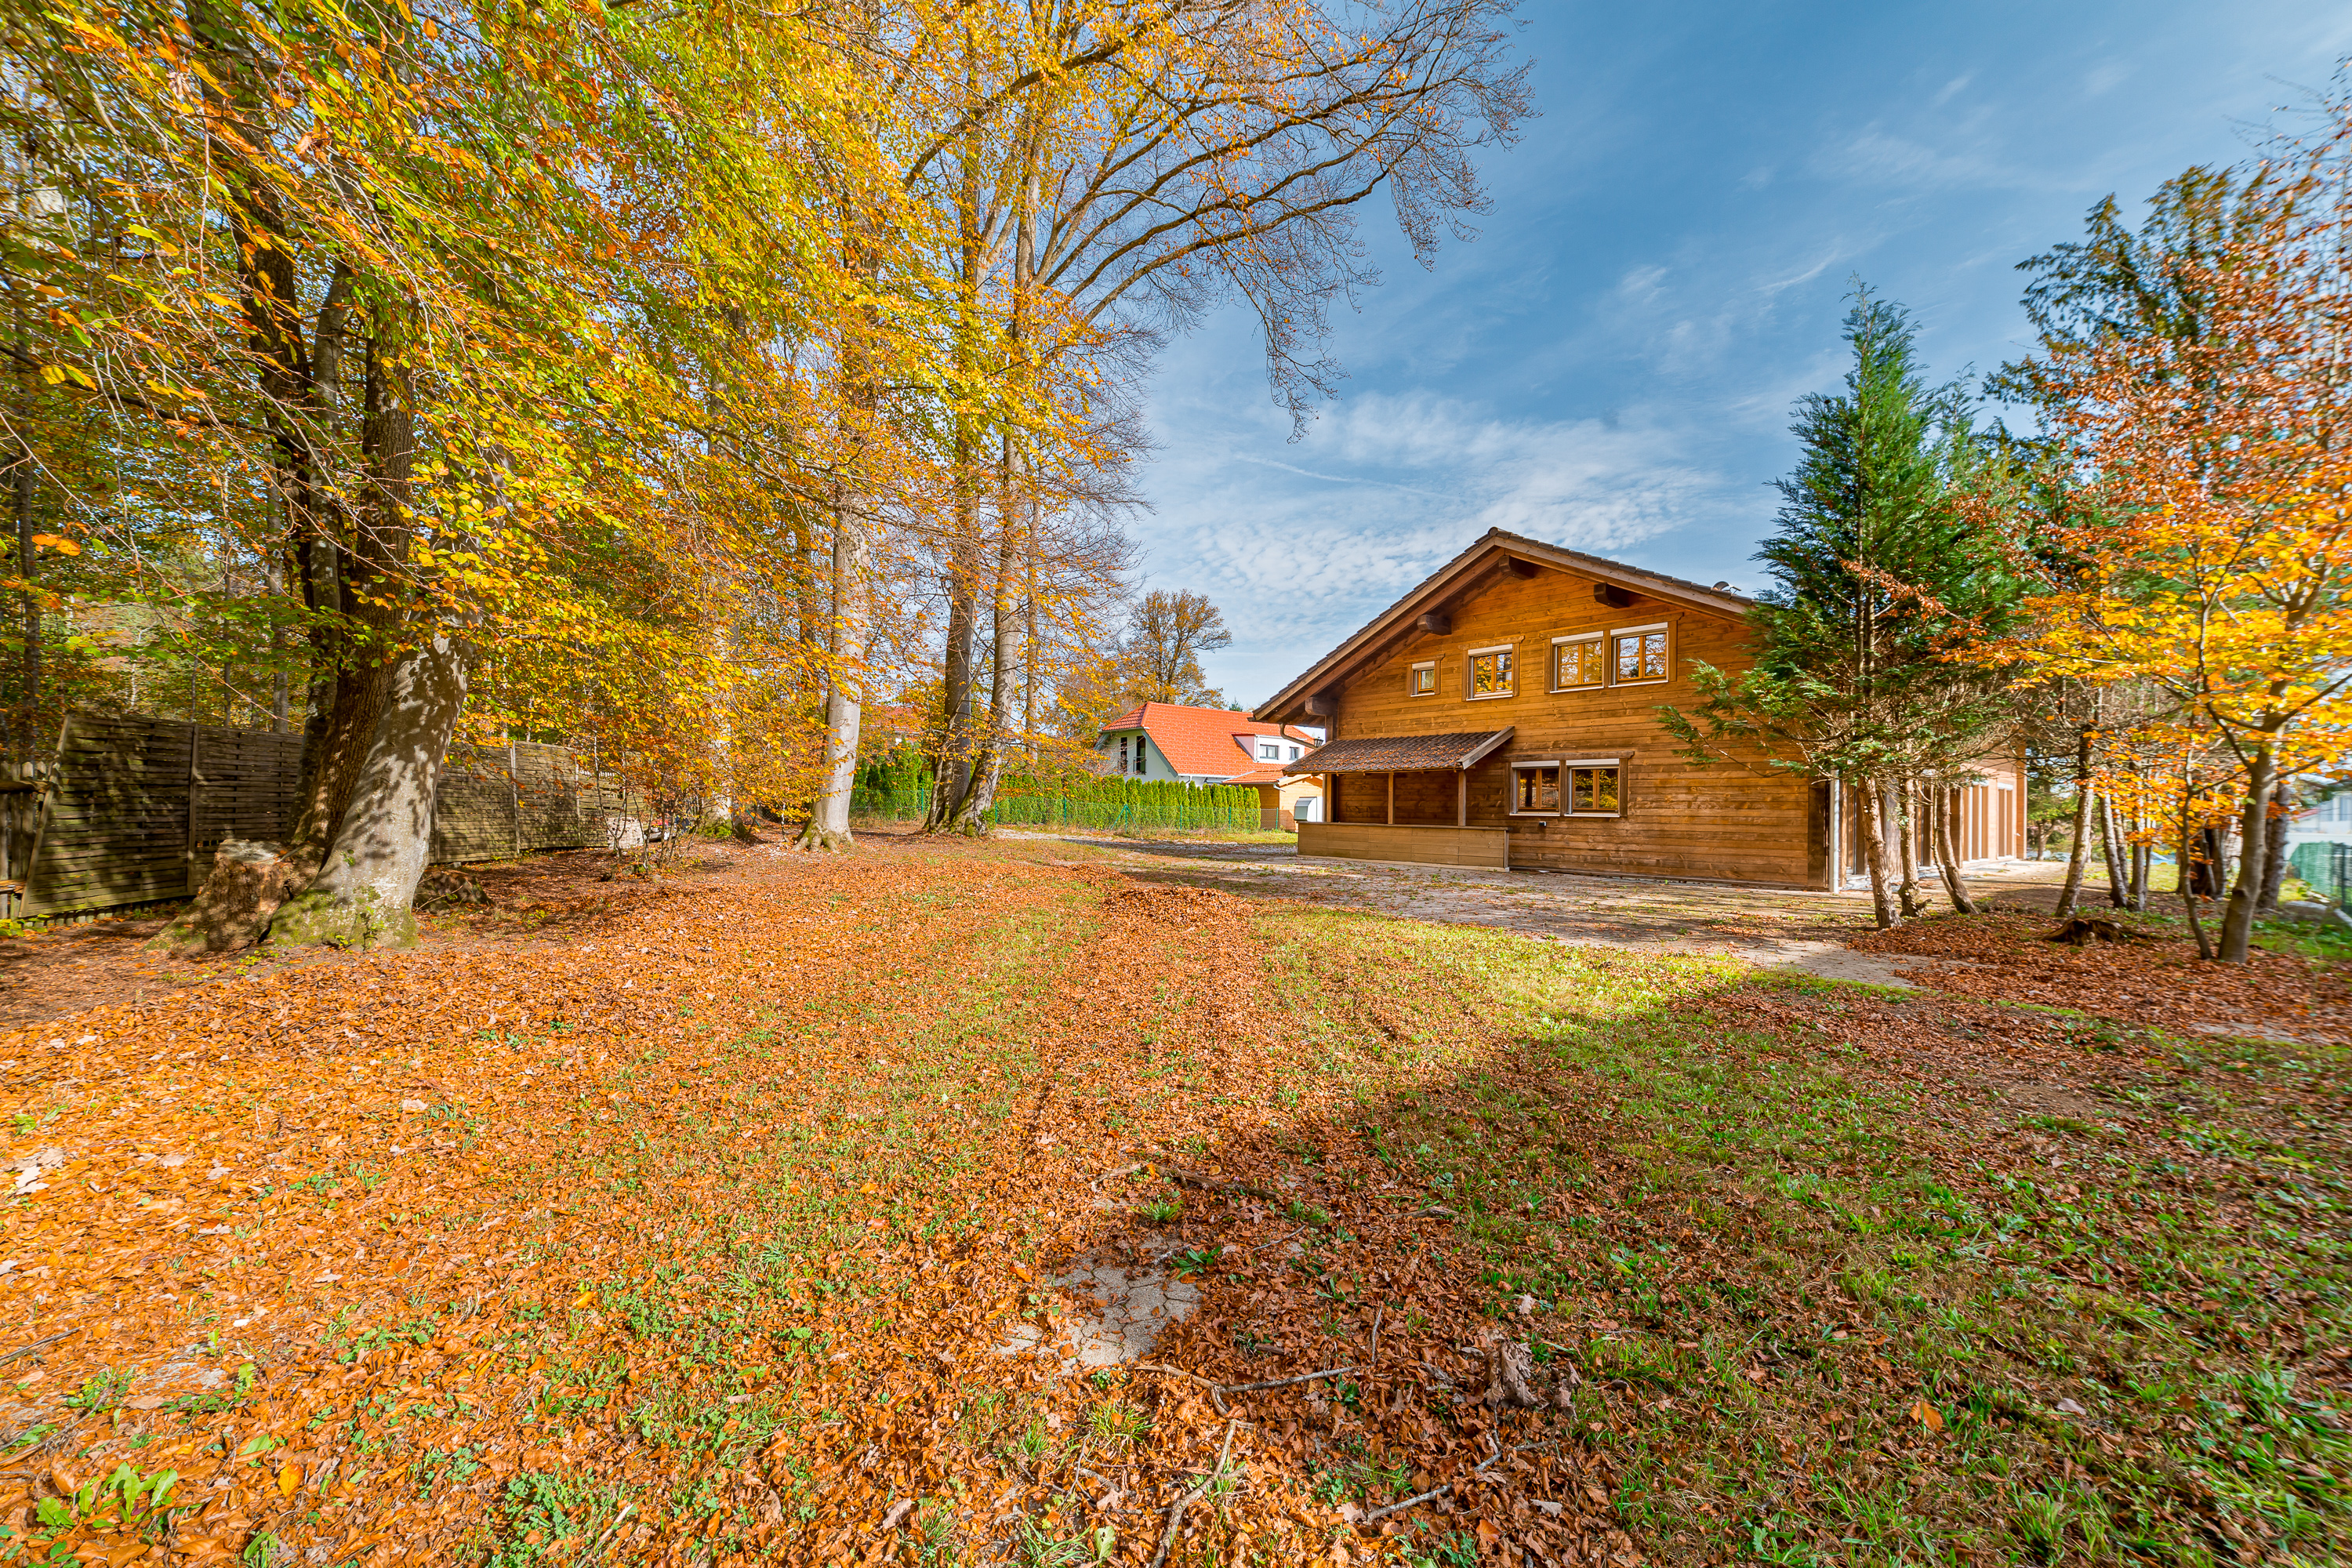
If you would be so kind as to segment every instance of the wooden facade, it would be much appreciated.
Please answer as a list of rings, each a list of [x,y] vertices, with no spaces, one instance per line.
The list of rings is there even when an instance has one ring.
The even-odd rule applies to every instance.
[[[1494,531],[1256,711],[1262,721],[1326,725],[1328,830],[1301,837],[1300,853],[1486,865],[1486,842],[1501,842],[1508,867],[1821,888],[1842,885],[1856,843],[1834,783],[1751,762],[1690,763],[1657,718],[1660,705],[1695,706],[1694,661],[1733,673],[1751,665],[1742,597]],[[1349,741],[1509,730],[1508,738],[1465,769],[1349,771]],[[1966,790],[1986,857],[2016,853],[2022,841],[2022,790],[1986,786]],[[1460,850],[1439,852],[1432,836],[1450,827],[1466,839]],[[1408,829],[1420,853],[1384,853],[1408,843]]]

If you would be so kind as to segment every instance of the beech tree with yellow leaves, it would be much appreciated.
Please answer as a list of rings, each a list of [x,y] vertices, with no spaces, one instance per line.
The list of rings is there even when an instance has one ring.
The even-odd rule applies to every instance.
[[[2237,768],[2239,859],[2216,950],[2224,962],[2247,958],[2263,881],[2274,792],[2284,773],[2340,759],[2352,734],[2352,100],[2336,100],[2324,132],[2280,145],[2249,184],[2263,199],[2236,204],[2231,224],[2207,228],[2199,250],[2175,246],[2166,258],[2179,297],[2194,300],[2194,319],[2164,331],[2114,318],[2078,332],[2047,331],[2030,376],[2088,503],[2036,521],[2039,549],[2065,565],[2025,602],[2032,629],[1990,650],[2023,671],[2100,682],[2137,681],[2168,695],[2185,724],[2203,729]],[[2196,779],[2187,793],[2210,795],[2210,780]]]

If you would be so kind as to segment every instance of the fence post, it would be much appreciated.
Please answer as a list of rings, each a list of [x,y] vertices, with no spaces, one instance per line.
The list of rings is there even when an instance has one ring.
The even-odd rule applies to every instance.
[[[184,879],[187,894],[194,895],[197,887],[194,861],[197,840],[197,817],[201,790],[201,727],[192,719],[189,723],[190,736],[190,755],[186,785],[186,816],[184,861]]]

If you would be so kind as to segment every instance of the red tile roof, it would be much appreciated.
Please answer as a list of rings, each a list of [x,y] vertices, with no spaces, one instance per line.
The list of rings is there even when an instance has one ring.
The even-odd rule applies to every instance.
[[[1225,780],[1226,784],[1241,785],[1278,784],[1286,781],[1286,768],[1302,765],[1270,763],[1258,764],[1248,772],[1233,775]]]
[[[1105,732],[1140,729],[1149,736],[1153,747],[1179,775],[1225,779],[1256,769],[1254,737],[1285,737],[1312,749],[1314,737],[1297,727],[1257,722],[1243,711],[1148,701],[1105,724]],[[1245,750],[1244,736],[1254,738]]]

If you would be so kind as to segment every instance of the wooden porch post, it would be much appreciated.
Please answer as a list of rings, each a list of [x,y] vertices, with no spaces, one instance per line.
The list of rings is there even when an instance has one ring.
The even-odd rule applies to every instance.
[[[1466,828],[1466,770],[1457,770],[1457,827]]]
[[[1393,828],[1396,825],[1396,774],[1391,772],[1389,775],[1389,826]]]

